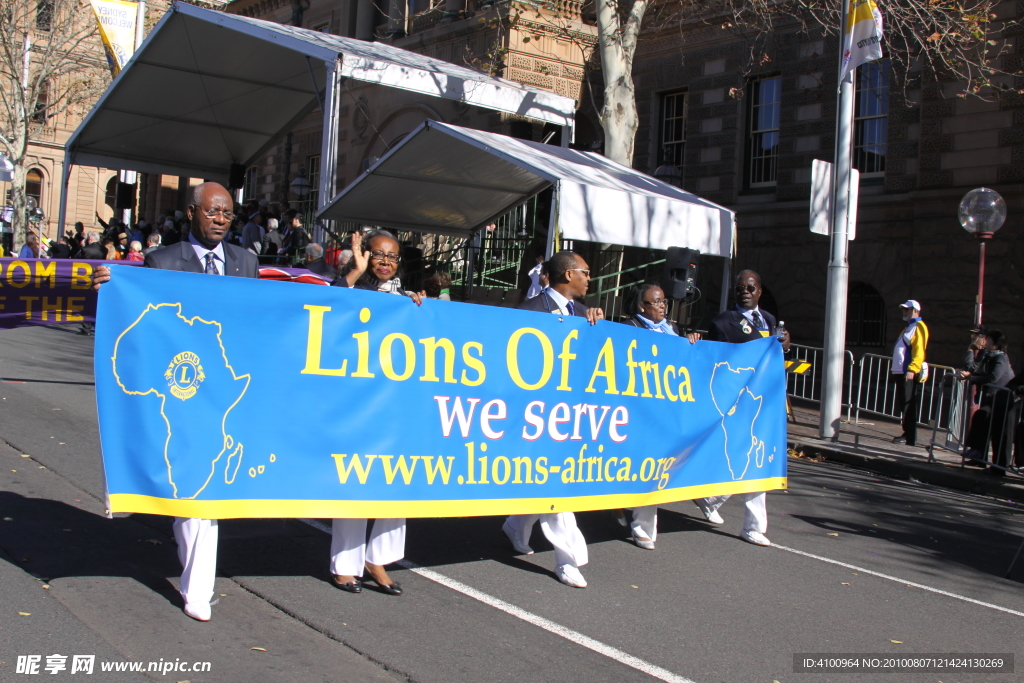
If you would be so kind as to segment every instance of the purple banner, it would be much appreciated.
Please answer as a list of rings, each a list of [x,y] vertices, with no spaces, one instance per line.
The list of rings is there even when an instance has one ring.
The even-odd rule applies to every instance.
[[[94,321],[97,296],[91,285],[91,279],[94,268],[100,265],[112,263],[119,265],[141,265],[142,262],[117,261],[113,262],[81,259],[30,259],[0,258],[0,328],[13,328],[27,325],[77,323]]]
[[[77,259],[32,259],[0,258],[0,329],[8,329],[27,325],[74,324],[94,322],[97,296],[91,285],[92,271],[99,265],[118,265],[143,266],[143,261],[112,261]],[[327,285],[330,280],[304,269],[260,266],[260,278]]]

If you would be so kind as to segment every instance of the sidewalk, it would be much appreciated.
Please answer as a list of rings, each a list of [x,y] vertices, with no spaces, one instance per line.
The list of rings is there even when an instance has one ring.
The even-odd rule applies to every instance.
[[[912,479],[922,482],[1024,503],[1024,477],[1008,473],[1002,478],[997,478],[978,468],[962,467],[960,455],[937,447],[934,451],[934,462],[929,463],[926,446],[931,442],[932,430],[920,427],[918,431],[918,447],[893,444],[893,438],[902,434],[902,428],[895,420],[862,414],[859,424],[842,422],[838,442],[818,438],[819,413],[816,407],[793,405],[795,421],[789,421],[789,445],[800,457],[819,458],[836,462],[902,479]]]

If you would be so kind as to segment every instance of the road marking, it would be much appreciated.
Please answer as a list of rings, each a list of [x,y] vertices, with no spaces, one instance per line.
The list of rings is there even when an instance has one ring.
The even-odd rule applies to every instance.
[[[1017,611],[997,605],[977,600],[964,596],[878,572],[850,564],[787,547],[773,543],[771,547],[853,570],[938,594],[1018,616],[1024,617],[1024,612]]]
[[[419,575],[545,630],[637,670],[668,683],[694,683],[694,681],[652,664],[632,655],[513,605],[432,570],[421,567],[407,560],[400,560],[397,564]],[[327,533],[331,533],[331,528],[317,520],[307,519],[299,519],[305,523]]]

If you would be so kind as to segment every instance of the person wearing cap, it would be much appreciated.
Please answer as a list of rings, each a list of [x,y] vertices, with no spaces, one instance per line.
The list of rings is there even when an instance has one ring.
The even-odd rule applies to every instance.
[[[922,384],[928,379],[928,367],[925,359],[929,336],[929,329],[920,316],[921,307],[918,301],[912,299],[900,304],[903,320],[908,324],[895,343],[892,359],[891,376],[896,392],[896,406],[901,410],[903,434],[893,439],[896,444],[916,445],[917,421]]]

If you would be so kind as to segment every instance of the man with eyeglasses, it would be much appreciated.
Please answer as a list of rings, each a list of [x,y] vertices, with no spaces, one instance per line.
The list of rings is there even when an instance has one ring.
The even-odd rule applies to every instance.
[[[186,239],[177,244],[155,250],[145,256],[144,266],[159,269],[239,277],[258,278],[258,262],[256,256],[242,248],[224,242],[234,216],[232,196],[222,185],[211,181],[195,186],[187,215],[192,227]],[[210,603],[214,592],[218,538],[218,520],[179,518],[172,523],[183,572],[181,578],[181,594],[185,602],[184,613],[197,621],[209,621],[212,612]],[[93,282],[95,290],[110,279],[110,269],[101,265],[94,271]]]
[[[509,516],[502,527],[516,551],[523,554],[530,554],[534,552],[528,543],[535,523],[539,521],[544,535],[555,549],[555,573],[560,582],[573,587],[584,588],[588,585],[578,568],[588,563],[588,553],[586,543],[572,512]],[[600,308],[590,308],[578,300],[586,295],[590,278],[588,265],[583,258],[571,251],[562,251],[554,255],[546,264],[550,284],[536,296],[518,305],[518,309],[562,315],[584,317],[593,325],[605,317]]]
[[[761,278],[754,270],[743,270],[737,276],[734,288],[735,306],[717,315],[710,323],[708,334],[704,338],[708,340],[732,343],[742,343],[775,335],[779,338],[785,353],[789,354],[791,346],[789,331],[776,333],[776,319],[772,314],[761,310],[758,305],[762,291]],[[771,546],[770,540],[764,535],[767,529],[766,492],[736,494],[744,501],[745,511],[741,539],[759,546]],[[694,500],[707,520],[714,524],[723,524],[724,520],[717,511],[731,495],[723,495]],[[693,333],[687,335],[692,344],[700,340],[701,335]]]

